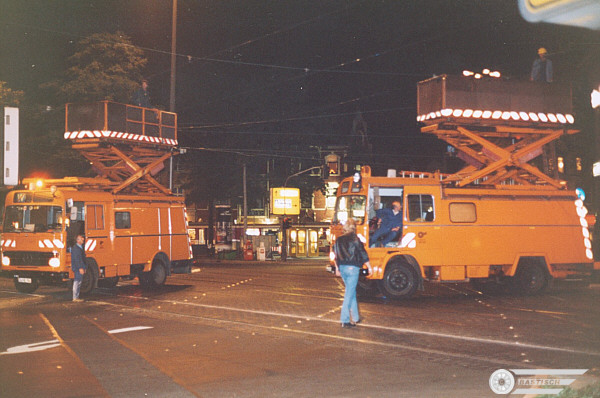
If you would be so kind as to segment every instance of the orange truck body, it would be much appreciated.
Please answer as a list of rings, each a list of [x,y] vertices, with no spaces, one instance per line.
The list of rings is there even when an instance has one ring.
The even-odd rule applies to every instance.
[[[6,198],[4,224],[1,244],[3,276],[13,277],[18,290],[32,291],[40,284],[62,283],[72,278],[69,246],[73,245],[76,234],[82,233],[85,237],[85,249],[93,285],[103,281],[116,281],[120,278],[145,277],[149,285],[164,283],[164,277],[172,273],[189,272],[192,259],[183,198],[170,195],[156,194],[117,195],[94,186],[93,182],[102,179],[85,179],[73,177],[46,181],[46,186],[25,190],[16,190],[9,192]]]
[[[574,192],[550,188],[520,186],[484,187],[475,186],[460,188],[443,185],[440,174],[418,173],[406,173],[398,177],[373,177],[368,167],[363,167],[359,183],[348,177],[340,183],[332,232],[334,238],[342,234],[341,225],[349,216],[357,220],[357,233],[366,246],[374,273],[361,283],[368,289],[376,280],[384,294],[394,297],[410,296],[425,281],[448,282],[504,282],[520,279],[520,288],[526,293],[535,293],[542,290],[554,279],[586,279],[591,275],[594,265],[585,207]],[[385,247],[371,247],[370,236],[375,230],[373,219],[377,209],[390,206],[396,200],[402,202],[403,233]]]

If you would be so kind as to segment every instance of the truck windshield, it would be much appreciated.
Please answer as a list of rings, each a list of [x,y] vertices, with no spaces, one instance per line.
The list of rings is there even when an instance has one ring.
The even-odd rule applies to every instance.
[[[365,218],[366,196],[353,195],[351,196],[341,196],[337,198],[333,223],[344,223],[350,216],[355,220],[357,224],[363,224]]]
[[[5,213],[3,228],[4,232],[56,232],[61,231],[63,216],[62,208],[58,206],[28,205],[15,205],[13,206],[7,206]]]

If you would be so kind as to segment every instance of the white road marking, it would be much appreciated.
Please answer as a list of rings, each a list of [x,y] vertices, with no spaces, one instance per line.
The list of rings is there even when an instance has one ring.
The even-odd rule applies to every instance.
[[[132,327],[117,329],[109,330],[108,333],[111,334],[115,334],[133,331],[144,330],[151,329],[154,327],[148,326],[134,326],[136,327]]]
[[[522,366],[522,363],[508,360],[497,360],[485,357],[480,357],[472,355],[448,352],[440,350],[417,347],[402,344],[378,341],[364,339],[325,333],[299,330],[287,327],[280,327],[263,325],[237,321],[233,321],[193,315],[166,312],[169,316],[192,319],[199,319],[222,323],[249,326],[265,329],[306,335],[365,344],[379,346],[402,349],[436,355],[462,359],[476,360],[482,362],[497,364],[517,366]],[[146,309],[138,307],[133,307],[106,302],[98,302],[96,303],[103,304],[135,312],[150,313],[164,316],[165,312],[152,309]]]
[[[514,341],[510,341],[469,336],[461,336],[454,334],[450,334],[426,331],[415,329],[389,327],[381,325],[361,324],[361,328],[366,328],[389,331],[400,333],[419,335],[423,336],[441,338],[470,342],[514,347],[525,348],[548,351],[565,352],[600,357],[600,352],[596,351],[585,351],[574,349],[541,345]],[[172,304],[178,304],[203,308],[223,310],[224,311],[247,313],[258,315],[264,315],[316,321],[334,323],[338,324],[339,320],[324,319],[311,316],[276,312],[260,310],[254,310],[224,306],[194,303],[171,300],[163,300],[139,297],[135,296],[124,296],[120,295],[117,297],[122,297],[136,299],[143,299]],[[131,308],[122,304],[121,306]]]
[[[62,344],[56,339],[47,341],[29,344],[16,346],[9,348],[4,352],[0,352],[0,355],[16,354],[30,352],[41,351],[52,348],[60,346]]]
[[[16,346],[9,348],[4,352],[0,352],[0,355],[16,354],[40,351],[60,346],[61,342],[57,339],[47,341]],[[111,334],[115,334],[133,331],[151,329],[154,327],[146,326],[137,326],[133,327],[125,328],[109,330],[108,333]]]

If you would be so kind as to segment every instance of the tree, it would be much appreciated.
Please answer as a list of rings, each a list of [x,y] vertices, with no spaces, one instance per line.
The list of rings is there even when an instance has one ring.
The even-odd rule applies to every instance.
[[[0,107],[9,106],[19,106],[24,99],[24,92],[19,90],[13,90],[9,88],[6,82],[0,81]]]
[[[51,111],[46,112],[40,106],[32,114],[29,123],[35,127],[23,133],[23,150],[30,155],[23,168],[25,173],[39,173],[56,178],[76,174],[80,176],[91,174],[89,163],[70,147],[70,143],[63,139],[64,127],[64,104],[68,102],[87,102],[105,100],[128,102],[129,96],[139,85],[142,69],[147,62],[142,50],[134,46],[129,38],[121,32],[115,33],[97,33],[79,41],[77,51],[68,60],[68,67],[63,76],[41,86],[49,93],[48,99]]]
[[[131,93],[139,86],[142,70],[147,61],[142,50],[133,45],[129,37],[119,31],[115,33],[97,33],[79,41],[78,46],[79,50],[68,59],[70,65],[62,78],[46,84],[45,87],[54,89],[64,102],[81,102],[107,100],[122,102],[127,102]]]

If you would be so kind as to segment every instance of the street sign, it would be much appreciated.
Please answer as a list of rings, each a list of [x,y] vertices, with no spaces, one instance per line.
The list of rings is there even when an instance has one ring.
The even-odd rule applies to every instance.
[[[282,187],[280,188],[271,188],[270,192],[271,200],[271,214],[276,215],[299,215],[300,211],[300,193],[298,188],[286,188]]]

